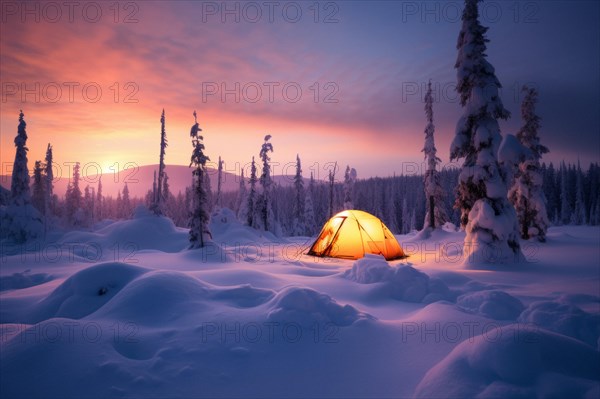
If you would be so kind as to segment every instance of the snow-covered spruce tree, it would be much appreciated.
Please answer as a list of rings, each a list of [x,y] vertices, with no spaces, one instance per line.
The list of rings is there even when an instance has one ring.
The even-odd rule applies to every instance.
[[[547,147],[541,145],[538,133],[540,126],[540,119],[535,110],[538,94],[536,90],[525,86],[522,91],[525,95],[522,103],[521,114],[524,123],[516,136],[522,146],[529,150],[529,156],[519,163],[512,186],[508,195],[511,202],[514,206],[518,216],[521,238],[526,239],[534,237],[544,243],[549,223],[546,208],[546,199],[542,188],[543,182],[540,161],[542,155],[548,152]]]
[[[344,193],[344,199],[343,206],[345,210],[349,210],[354,209],[353,199],[354,193],[354,185],[357,177],[357,173],[355,169],[347,165],[344,175],[344,187],[343,185]]]
[[[255,160],[254,155],[252,158],[250,174],[249,185],[249,191],[247,201],[247,225],[251,227],[256,228],[257,221],[255,219],[257,200],[256,184],[257,182],[257,173]]]
[[[37,160],[39,161],[35,161],[34,171],[34,175],[32,191],[32,204],[41,214],[45,214],[45,201],[44,182],[42,173],[43,169],[41,161]]]
[[[486,60],[486,33],[488,29],[480,24],[478,18],[478,4],[480,0],[466,0],[462,16],[462,26],[457,43],[458,55],[455,67],[457,71],[457,90],[460,95],[460,103],[464,108],[464,113],[457,123],[455,136],[451,145],[450,160],[464,158],[457,190],[456,206],[461,210],[461,225],[465,228],[466,234],[463,254],[467,263],[508,263],[522,260],[519,241],[517,217],[514,208],[507,198],[507,179],[506,172],[498,163],[497,154],[501,139],[498,119],[509,119],[510,113],[504,107],[499,96],[500,83],[495,74],[494,67]]]
[[[313,198],[315,190],[314,187],[315,183],[312,171],[308,189],[305,193],[304,216],[305,229],[305,233],[307,236],[311,236],[317,232],[316,220],[314,206]]]
[[[205,186],[206,184],[206,162],[210,160],[204,153],[203,136],[199,134],[202,131],[198,124],[196,111],[193,112],[195,122],[191,129],[190,134],[192,141],[193,150],[189,167],[193,165],[195,168],[192,173],[194,178],[193,195],[193,210],[191,215],[189,239],[190,243],[190,249],[202,248],[206,245],[207,239],[212,238],[208,228],[209,218],[209,208],[207,194]]]
[[[248,195],[245,182],[244,171],[242,167],[241,171],[239,187],[237,199],[236,203],[237,217],[240,222],[246,223],[248,219]]]
[[[48,143],[45,159],[44,182],[45,187],[44,195],[45,193],[44,204],[44,213],[47,217],[53,214],[54,210],[53,201],[53,182],[54,178],[53,173],[53,156],[52,147],[50,143]]]
[[[14,140],[16,151],[13,167],[10,198],[8,206],[4,207],[0,207],[0,238],[7,238],[18,243],[23,243],[28,240],[38,238],[43,232],[43,226],[40,212],[32,205],[29,183],[29,175],[27,163],[27,155],[28,149],[26,145],[27,140],[26,125],[23,112],[20,110],[17,135]]]
[[[296,166],[296,172],[294,178],[294,201],[292,213],[293,213],[292,226],[291,234],[294,236],[299,236],[304,235],[306,230],[305,219],[305,196],[304,183],[302,175],[301,161],[297,153]]]
[[[28,149],[26,146],[26,142],[28,138],[26,131],[26,124],[23,113],[21,110],[19,117],[18,133],[14,140],[16,151],[11,183],[11,193],[12,203],[15,205],[25,205],[30,203],[29,175],[27,163],[27,155]]]
[[[436,156],[437,150],[435,146],[434,135],[435,127],[433,123],[433,99],[431,85],[431,81],[428,82],[428,90],[425,96],[425,111],[428,123],[425,129],[425,141],[423,150],[427,164],[427,169],[424,175],[424,189],[426,201],[426,213],[424,223],[424,229],[430,227],[434,229],[441,226],[449,221],[445,208],[445,192],[442,186],[436,165],[442,161]]]
[[[262,173],[259,180],[262,190],[259,200],[259,211],[262,227],[266,231],[270,231],[275,232],[274,219],[274,215],[272,209],[271,186],[272,188],[271,168],[269,162],[270,161],[269,152],[273,152],[273,147],[269,140],[271,139],[271,135],[266,135],[259,154],[262,161]]]
[[[222,183],[223,165],[223,161],[221,160],[221,156],[219,156],[218,160],[217,181],[217,192],[216,197],[215,204],[217,207],[217,209],[221,208],[222,204]]]

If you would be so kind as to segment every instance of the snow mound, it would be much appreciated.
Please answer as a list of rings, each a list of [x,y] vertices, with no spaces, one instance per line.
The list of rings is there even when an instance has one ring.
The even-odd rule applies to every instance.
[[[417,270],[410,266],[403,266],[391,267],[382,255],[365,255],[365,257],[358,260],[354,263],[352,268],[344,273],[344,277],[361,284],[365,284],[382,283],[374,291],[375,296],[388,297],[402,301],[419,303],[422,302],[429,303],[441,300],[451,299],[450,291],[444,282],[436,278],[431,278],[426,274]]]
[[[354,262],[352,268],[344,273],[345,277],[353,281],[363,284],[369,284],[384,281],[390,278],[393,270],[382,255],[365,254],[364,257]]]
[[[463,294],[457,298],[457,306],[464,309],[486,317],[498,320],[516,320],[525,308],[520,300],[503,291],[497,290],[486,290]]]
[[[579,341],[538,328],[514,324],[492,330],[471,340],[466,340],[457,346],[448,356],[427,372],[417,387],[414,397],[427,399],[443,397],[469,398],[534,397],[565,397],[573,398],[596,397],[600,386],[600,353]]]
[[[200,265],[210,263],[217,263],[224,264],[236,260],[231,255],[227,245],[222,245],[213,241],[206,241],[204,247],[183,251],[182,258],[190,261],[195,262],[194,267],[195,268]]]
[[[216,300],[221,300],[229,304],[234,307],[245,308],[255,307],[263,304],[269,301],[275,294],[273,290],[256,288],[248,284],[244,284],[237,287],[220,290],[216,292],[211,297]]]
[[[94,312],[103,306],[122,290],[128,283],[149,270],[147,269],[121,263],[104,263],[87,268],[76,273],[66,280],[44,299],[35,305],[27,321],[34,323],[54,317],[61,317],[75,319],[80,319]]]
[[[97,318],[106,318],[147,325],[162,325],[206,308],[206,302],[210,294],[210,288],[199,280],[183,273],[166,271],[155,271],[147,273],[133,281],[122,290],[107,304],[93,315]]]
[[[0,276],[0,292],[3,291],[15,289],[21,289],[43,284],[53,279],[53,277],[46,273],[41,273],[31,274],[29,269],[25,271],[20,273],[13,273],[12,275],[4,276]]]
[[[373,317],[367,314],[359,312],[357,309],[350,305],[340,305],[334,299],[327,295],[316,291],[312,289],[292,286],[283,289],[273,298],[270,312],[268,314],[268,320],[286,323],[297,323],[305,327],[311,327],[318,323],[321,327],[329,322],[339,327],[351,325],[357,321],[363,319],[372,319]]]
[[[156,250],[169,253],[178,252],[184,249],[189,245],[188,238],[188,233],[186,229],[177,228],[170,218],[157,216],[137,209],[133,219],[117,221],[97,230],[90,239],[111,248],[118,244],[122,248],[137,251],[147,249]],[[82,232],[73,232],[68,234],[64,241],[67,242],[78,242],[87,241],[85,237],[79,239],[78,235],[82,235]]]
[[[221,208],[214,211],[211,215],[209,226],[214,241],[219,243],[224,246],[247,245],[249,244],[258,245],[265,242],[281,242],[283,239],[279,239],[271,233],[263,231],[262,232],[242,224],[237,218],[234,212],[228,208]]]
[[[594,314],[588,313],[576,306],[558,301],[542,301],[532,303],[528,308],[523,311],[518,320],[523,323],[531,323],[535,325],[579,340],[595,347],[599,344],[600,334],[600,314]]]

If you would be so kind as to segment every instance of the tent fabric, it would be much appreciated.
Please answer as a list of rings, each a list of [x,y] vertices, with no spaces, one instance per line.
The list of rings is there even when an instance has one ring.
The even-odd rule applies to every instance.
[[[382,255],[388,260],[404,257],[405,255],[400,245],[392,233],[379,218],[366,212],[357,210],[345,210],[335,215],[325,223],[318,237],[307,254],[316,256],[355,259],[362,258],[366,253]]]

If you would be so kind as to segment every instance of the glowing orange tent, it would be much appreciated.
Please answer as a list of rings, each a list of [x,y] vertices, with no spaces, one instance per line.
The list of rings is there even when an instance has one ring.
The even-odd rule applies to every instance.
[[[394,236],[381,220],[375,216],[363,211],[355,210],[345,210],[333,216],[323,227],[318,237],[307,254],[316,256],[355,259],[362,258],[366,253],[383,255],[388,260],[404,257],[405,255],[400,245]]]

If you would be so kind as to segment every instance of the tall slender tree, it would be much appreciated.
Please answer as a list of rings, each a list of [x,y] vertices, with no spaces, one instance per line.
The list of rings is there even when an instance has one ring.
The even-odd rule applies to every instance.
[[[37,160],[39,161],[35,161],[34,172],[34,178],[32,192],[32,204],[40,213],[45,214],[45,195],[43,173],[43,167],[41,161]]]
[[[163,184],[162,193],[162,205],[163,213],[168,216],[170,217],[171,213],[170,214],[169,204],[171,200],[172,196],[172,194],[170,191],[169,177],[165,170],[162,186]]]
[[[221,156],[219,156],[218,162],[218,166],[217,187],[217,191],[215,203],[219,209],[222,205],[222,191],[223,165],[223,161],[221,160]]]
[[[294,201],[292,213],[293,214],[291,235],[298,236],[304,235],[306,231],[305,216],[305,198],[304,181],[302,175],[301,161],[297,153],[296,164],[296,172],[294,178]]]
[[[47,217],[54,213],[53,200],[53,182],[54,178],[53,171],[53,156],[52,147],[50,143],[48,143],[45,159],[45,168],[44,172],[45,178],[45,187],[44,212]]]
[[[242,167],[241,171],[239,187],[238,194],[236,202],[236,207],[238,220],[243,223],[247,222],[248,214],[248,195],[246,187],[244,174],[244,170]]]
[[[259,209],[262,224],[262,228],[266,231],[270,231],[275,232],[274,217],[272,207],[272,191],[271,193],[272,185],[270,158],[269,153],[273,151],[273,146],[269,141],[272,136],[270,135],[266,135],[259,154],[262,161],[262,173],[259,180],[262,190],[259,201],[260,205],[260,211]]]
[[[437,156],[437,151],[434,138],[435,127],[433,121],[433,98],[432,94],[431,81],[428,82],[428,90],[425,96],[425,110],[427,121],[427,125],[425,129],[425,141],[423,150],[427,164],[427,169],[424,175],[424,189],[426,201],[426,213],[424,223],[424,228],[430,227],[434,229],[449,221],[445,208],[445,192],[442,186],[438,172],[436,168],[441,161]]]
[[[481,0],[465,0],[465,7],[462,14],[462,26],[457,43],[458,55],[455,67],[457,71],[457,90],[460,95],[460,103],[464,109],[464,113],[457,123],[456,132],[450,151],[450,160],[464,158],[458,184],[456,205],[461,211],[461,224],[466,230],[464,253],[466,263],[508,263],[523,259],[520,248],[517,218],[514,208],[507,198],[507,173],[499,164],[497,155],[501,137],[498,119],[504,120],[510,117],[509,111],[505,109],[499,95],[500,83],[495,74],[494,68],[486,59],[487,28],[480,24],[478,14],[478,4]]]
[[[14,140],[16,150],[11,183],[11,195],[8,207],[4,207],[0,208],[0,237],[7,238],[19,243],[39,237],[43,232],[43,227],[40,213],[31,203],[31,197],[29,183],[29,175],[27,163],[27,155],[28,149],[26,145],[27,140],[26,125],[23,112],[20,110],[17,134]]]
[[[168,142],[166,137],[165,120],[165,112],[163,108],[160,120],[161,124],[161,138],[160,142],[159,165],[158,178],[155,191],[155,201],[152,207],[153,212],[157,215],[162,215],[164,211],[163,210],[163,206],[165,201],[164,194],[164,187],[163,187],[165,176],[165,161],[164,161],[166,149]]]
[[[257,223],[255,219],[257,200],[256,186],[257,180],[257,172],[256,168],[255,159],[253,155],[251,164],[249,184],[249,191],[247,201],[247,225],[255,228]]]
[[[549,222],[546,209],[546,199],[542,188],[543,178],[540,162],[542,155],[548,152],[547,147],[541,145],[538,134],[541,120],[535,111],[538,95],[537,89],[525,87],[521,90],[525,94],[521,108],[521,115],[524,123],[516,136],[522,146],[529,150],[529,155],[519,163],[512,186],[509,192],[509,198],[516,210],[522,239],[536,237],[539,241],[544,242]]]
[[[28,149],[26,145],[28,137],[26,131],[26,124],[22,110],[20,110],[19,118],[18,133],[14,140],[16,151],[11,183],[11,193],[12,203],[15,205],[25,205],[30,203],[30,198],[29,175],[27,163],[27,155]]]
[[[191,216],[189,237],[190,245],[190,249],[203,248],[206,244],[206,242],[211,236],[208,226],[209,220],[209,208],[207,195],[205,187],[206,181],[205,175],[206,173],[206,162],[210,160],[204,153],[205,147],[203,143],[203,136],[199,133],[202,131],[198,124],[196,111],[193,112],[195,122],[191,129],[190,134],[192,141],[193,150],[190,162],[190,167],[194,166],[195,168],[192,173],[194,178],[193,195],[193,200],[194,208]]]

